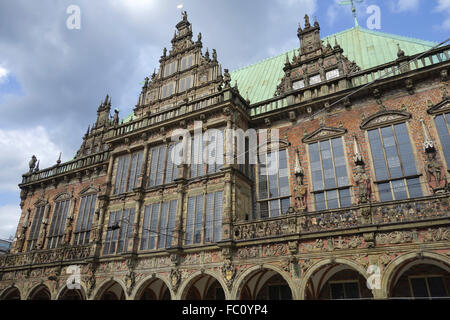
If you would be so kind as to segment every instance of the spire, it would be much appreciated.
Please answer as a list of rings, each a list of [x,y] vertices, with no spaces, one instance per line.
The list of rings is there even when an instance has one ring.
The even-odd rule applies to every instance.
[[[363,158],[360,152],[356,136],[355,134],[354,139],[354,161],[356,165],[362,165],[364,163]]]
[[[434,142],[431,138],[427,128],[424,122],[424,119],[420,119],[421,124],[424,138],[424,142],[423,144],[425,152],[429,153],[435,151],[435,146]]]
[[[340,1],[339,4],[341,6],[351,5],[352,13],[353,14],[355,27],[359,27],[359,24],[357,18],[357,13],[356,8],[354,3],[361,3],[364,1],[362,0],[346,0],[344,1]]]

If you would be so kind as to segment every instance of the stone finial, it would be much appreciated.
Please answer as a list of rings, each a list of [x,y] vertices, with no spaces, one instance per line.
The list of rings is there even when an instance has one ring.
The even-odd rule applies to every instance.
[[[183,21],[187,21],[187,12],[185,11],[182,12],[182,17]]]
[[[144,88],[147,88],[148,87],[149,79],[147,76],[145,79]]]
[[[60,152],[58,159],[56,162],[58,166],[61,162],[61,158],[62,152]]]
[[[317,18],[315,15],[314,20],[314,27],[319,27],[319,24],[317,20]]]
[[[405,52],[401,49],[399,42],[398,44],[397,42],[398,50],[397,54],[398,58],[401,58],[405,56]]]
[[[302,30],[301,23],[299,23],[298,26],[298,33],[300,33],[304,30]]]
[[[217,60],[217,53],[215,49],[212,49],[212,60],[216,62]]]
[[[425,152],[429,153],[434,152],[435,152],[435,144],[433,140],[431,138],[427,128],[425,124],[424,119],[420,119],[421,124],[424,138],[424,142],[423,144]]]
[[[202,34],[203,33],[199,32],[197,42],[200,43],[202,39]]]
[[[356,135],[352,138],[354,138],[354,159],[355,165],[362,165],[364,163],[363,158],[360,152],[357,140]]]
[[[334,49],[340,48],[340,46],[337,41],[337,37],[335,35],[334,38],[334,42],[335,40]]]
[[[205,58],[208,60],[210,60],[210,57],[209,50],[207,47],[205,54]]]
[[[309,19],[309,17],[306,13],[304,18],[305,20],[305,29],[309,28],[311,27]]]

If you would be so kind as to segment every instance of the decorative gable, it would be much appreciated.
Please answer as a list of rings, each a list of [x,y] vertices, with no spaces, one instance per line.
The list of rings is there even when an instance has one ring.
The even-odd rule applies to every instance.
[[[364,120],[360,127],[365,130],[395,123],[403,122],[408,120],[411,118],[411,114],[407,112],[394,110],[384,110],[375,114]]]
[[[333,138],[344,135],[347,131],[346,129],[340,128],[325,127],[321,127],[310,134],[309,134],[301,140],[305,143],[313,143],[322,140]]]
[[[446,98],[448,99],[445,99],[439,103],[435,105],[430,107],[427,111],[430,114],[438,114],[446,112],[450,112],[450,99]]]
[[[310,87],[335,79],[339,79],[352,73],[360,70],[359,66],[354,62],[349,61],[343,54],[343,50],[336,41],[333,48],[329,42],[324,46],[320,38],[320,28],[319,24],[316,20],[313,25],[310,24],[308,14],[305,17],[305,26],[303,30],[299,24],[298,35],[300,42],[300,48],[297,56],[295,52],[291,61],[287,54],[284,69],[285,74],[277,88],[275,94],[277,96],[292,91]]]
[[[212,49],[211,54],[208,49],[203,54],[202,34],[199,33],[196,41],[193,40],[192,26],[187,17],[187,13],[183,12],[181,21],[176,25],[176,29],[173,37],[171,41],[172,47],[170,50],[164,49],[161,57],[159,69],[154,71],[150,78],[146,76],[138,102],[134,110],[134,115],[139,118],[149,114],[157,113],[189,102],[215,92],[223,80],[221,66],[218,61],[216,49]]]

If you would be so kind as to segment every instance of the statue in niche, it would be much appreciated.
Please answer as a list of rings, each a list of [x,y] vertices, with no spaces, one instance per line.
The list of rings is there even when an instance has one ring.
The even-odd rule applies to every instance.
[[[358,202],[359,204],[364,203],[366,203],[370,201],[370,179],[368,175],[365,171],[363,165],[357,165],[356,168],[356,173],[354,179],[354,181],[356,185],[358,198]]]
[[[296,180],[296,184],[294,188],[294,195],[296,210],[297,211],[301,212],[306,211],[307,205],[306,199],[307,195],[307,188],[304,184],[303,177],[304,179],[304,171],[300,163],[298,155],[298,151],[297,150],[296,157],[296,164],[294,172],[295,172]]]
[[[426,165],[427,179],[428,183],[433,190],[442,187],[442,182],[446,182],[442,178],[442,170],[439,162],[436,158],[436,152],[430,152],[426,153]]]

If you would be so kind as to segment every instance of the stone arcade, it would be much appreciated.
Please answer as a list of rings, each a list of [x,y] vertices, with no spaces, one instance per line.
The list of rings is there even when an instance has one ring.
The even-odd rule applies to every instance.
[[[111,116],[112,100],[108,95],[98,108],[96,122],[88,128],[74,160],[62,163],[60,159],[51,168],[39,168],[38,156],[33,156],[19,186],[22,212],[11,252],[0,256],[0,299],[340,299],[408,297],[448,297],[450,293],[450,202],[449,175],[450,155],[449,46],[432,49],[433,43],[366,30],[358,26],[321,40],[319,23],[308,18],[296,30],[301,46],[286,53],[230,73],[219,64],[219,52],[204,50],[201,33],[194,39],[191,25],[185,12],[176,28],[169,50],[163,49],[159,69],[146,79],[132,115],[120,121],[118,111]],[[266,141],[257,142],[277,157],[277,174],[267,174],[264,157],[260,157],[259,164],[174,164],[169,156],[174,147],[170,139],[172,131],[181,128],[194,132],[194,121],[203,121],[203,129],[279,129],[279,151]],[[67,289],[68,268],[74,265],[81,267],[81,289]],[[369,289],[365,283],[379,269],[379,286]],[[227,143],[216,140],[204,145],[206,149],[213,144],[227,153]],[[246,152],[255,152],[255,146],[246,142]],[[190,157],[199,157],[193,146]]]

